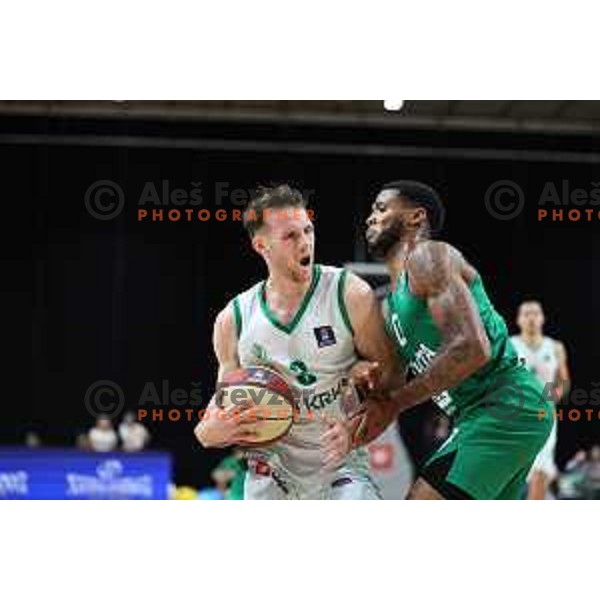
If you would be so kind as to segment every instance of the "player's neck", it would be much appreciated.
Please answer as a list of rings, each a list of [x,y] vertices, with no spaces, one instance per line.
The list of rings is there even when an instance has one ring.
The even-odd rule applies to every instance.
[[[276,299],[278,304],[293,305],[299,302],[306,294],[312,282],[313,273],[307,281],[298,282],[280,274],[271,272],[266,283],[266,294],[269,299]]]
[[[526,345],[532,347],[536,347],[540,345],[543,341],[544,336],[542,331],[537,331],[532,333],[524,332],[524,330],[521,334],[521,338]]]
[[[418,242],[423,239],[417,235],[406,240],[398,242],[392,249],[385,260],[386,265],[390,274],[390,278],[392,283],[392,288],[394,288],[399,275],[403,274],[406,268],[406,263],[410,254],[413,250]]]

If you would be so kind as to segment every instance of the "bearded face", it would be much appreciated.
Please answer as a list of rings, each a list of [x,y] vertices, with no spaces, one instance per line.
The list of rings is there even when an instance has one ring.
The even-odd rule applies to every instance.
[[[369,252],[374,258],[383,259],[387,256],[394,246],[404,239],[410,229],[408,222],[414,215],[415,209],[403,201],[394,190],[384,190],[377,197],[372,206],[372,211],[366,222],[367,226],[365,236]]]

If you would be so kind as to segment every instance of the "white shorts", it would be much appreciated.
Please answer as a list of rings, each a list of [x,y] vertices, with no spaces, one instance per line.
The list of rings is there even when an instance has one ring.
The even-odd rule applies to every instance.
[[[548,480],[552,481],[557,476],[558,472],[555,462],[554,456],[557,443],[557,422],[555,418],[552,429],[544,445],[536,457],[529,474],[528,479],[529,480],[534,472],[540,472],[544,474]]]
[[[333,500],[377,500],[381,498],[378,488],[370,478],[352,473],[342,473],[330,482],[318,484],[305,485],[284,480],[275,473],[259,474],[250,470],[246,474],[244,490],[244,499],[253,500],[288,500],[292,499]]]

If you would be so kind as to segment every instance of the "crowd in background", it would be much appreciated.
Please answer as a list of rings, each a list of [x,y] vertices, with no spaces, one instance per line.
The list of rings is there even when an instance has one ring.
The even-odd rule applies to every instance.
[[[109,452],[121,450],[127,452],[139,452],[147,448],[150,442],[150,434],[147,428],[136,419],[135,413],[126,411],[119,424],[115,426],[113,422],[108,416],[100,415],[93,426],[88,431],[78,434],[75,440],[75,446],[80,450],[98,452]],[[29,431],[25,437],[25,445],[30,448],[37,448],[43,445],[41,437],[35,431]]]
[[[557,477],[555,489],[557,497],[561,499],[600,499],[600,446],[594,446],[588,451],[582,450],[578,451],[566,465],[564,470]]]

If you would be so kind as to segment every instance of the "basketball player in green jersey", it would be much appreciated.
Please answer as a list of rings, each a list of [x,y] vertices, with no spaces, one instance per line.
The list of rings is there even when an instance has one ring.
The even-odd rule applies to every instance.
[[[479,274],[457,249],[446,243],[430,239],[430,234],[441,228],[444,211],[438,194],[425,184],[411,181],[397,181],[384,186],[375,200],[367,224],[366,239],[371,253],[386,262],[393,286],[384,306],[386,325],[396,344],[399,356],[406,366],[407,383],[389,393],[387,402],[367,401],[365,413],[351,421],[349,429],[354,434],[353,445],[360,445],[377,436],[389,420],[400,412],[431,398],[453,419],[454,428],[449,437],[426,463],[409,493],[409,499],[506,499],[517,498],[537,454],[542,447],[552,428],[551,409],[539,382],[523,365],[512,346],[504,320],[495,310],[488,297]]]

